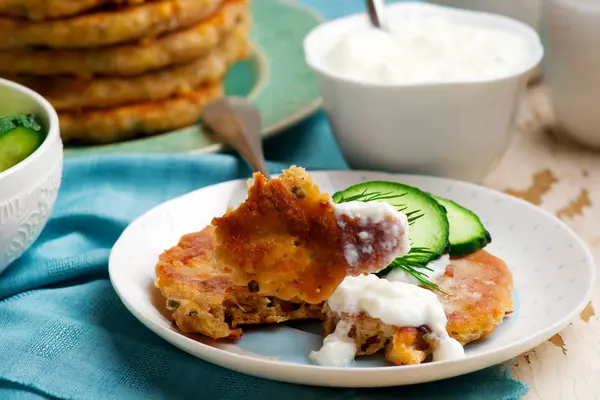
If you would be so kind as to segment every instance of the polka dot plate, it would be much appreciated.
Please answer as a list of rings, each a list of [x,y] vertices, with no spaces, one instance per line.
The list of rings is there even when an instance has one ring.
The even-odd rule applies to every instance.
[[[492,337],[466,346],[466,358],[456,361],[435,362],[410,366],[391,366],[381,356],[361,357],[349,368],[333,368],[314,365],[308,357],[309,352],[320,347],[323,337],[317,323],[286,324],[248,328],[238,343],[216,342],[197,335],[184,335],[175,327],[160,295],[153,285],[157,257],[161,252],[177,243],[181,235],[202,229],[214,216],[223,214],[229,204],[235,204],[244,199],[245,180],[234,181],[203,188],[167,202],[151,210],[130,225],[115,244],[110,257],[109,270],[112,283],[126,307],[145,325],[170,343],[191,354],[212,363],[241,372],[270,379],[311,385],[365,387],[403,385],[437,380],[464,374],[506,361],[544,342],[569,324],[583,309],[589,300],[595,279],[595,265],[590,251],[568,226],[549,213],[526,202],[495,191],[468,183],[423,176],[351,171],[313,172],[313,177],[322,190],[332,193],[363,181],[384,180],[403,182],[434,194],[454,200],[478,214],[494,239],[486,249],[506,261],[514,277],[515,312],[508,316]]]

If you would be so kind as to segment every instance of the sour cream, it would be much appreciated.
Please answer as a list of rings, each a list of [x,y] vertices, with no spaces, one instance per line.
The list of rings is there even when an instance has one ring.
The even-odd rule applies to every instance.
[[[377,223],[383,231],[383,237],[378,239],[377,245],[389,251],[387,264],[391,263],[395,258],[400,257],[408,253],[410,249],[408,234],[409,224],[406,215],[388,203],[375,201],[369,202],[354,201],[345,203],[337,204],[332,203],[338,226],[343,230],[346,225],[345,217],[358,220],[359,227],[364,227],[364,231],[359,232],[358,237],[347,238],[344,244],[344,256],[349,265],[353,266],[357,265],[361,254],[371,254],[375,245],[373,235],[366,229]]]
[[[450,258],[448,254],[446,254],[437,259],[432,261],[427,264],[427,269],[421,269],[421,270],[429,281],[431,281],[444,274],[447,266],[450,264]],[[419,285],[419,282],[411,275],[405,272],[403,269],[398,268],[393,270],[384,277],[388,280],[407,283],[415,285]]]
[[[511,32],[492,28],[462,23],[441,15],[426,15],[406,12],[389,20],[390,32],[370,27],[354,30],[343,37],[325,54],[325,64],[331,71],[348,79],[377,83],[409,84],[414,83],[432,83],[456,81],[466,81],[495,78],[508,75],[521,69],[528,59],[528,43],[521,37]]]
[[[346,313],[355,315],[363,313],[371,317],[379,319],[386,324],[398,327],[418,327],[424,325],[428,326],[439,342],[439,346],[433,353],[434,361],[459,359],[464,357],[464,350],[461,344],[449,336],[446,330],[447,320],[443,307],[434,293],[418,286],[398,281],[394,282],[379,278],[375,275],[361,275],[356,277],[347,277],[338,287],[327,303],[332,312],[337,313],[341,319]],[[344,362],[348,356],[348,352],[334,352],[324,343],[323,348],[313,356],[314,360],[322,365],[339,365]],[[342,332],[346,332],[344,324],[339,334],[337,330],[324,340],[330,343],[337,343]],[[327,356],[318,357],[321,352],[326,352]]]
[[[349,337],[348,333],[351,327],[349,323],[345,321],[339,321],[334,332],[324,339],[322,348],[318,351],[313,351],[309,354],[309,358],[320,365],[338,367],[345,367],[351,364],[356,354],[356,345],[355,340]]]

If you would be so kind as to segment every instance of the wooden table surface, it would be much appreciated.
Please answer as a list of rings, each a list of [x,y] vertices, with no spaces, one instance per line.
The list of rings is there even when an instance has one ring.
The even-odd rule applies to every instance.
[[[552,212],[573,228],[589,245],[597,261],[600,260],[600,153],[588,150],[570,141],[555,128],[547,88],[539,83],[530,88],[522,105],[517,125],[517,135],[502,163],[484,181],[485,185],[522,198]],[[600,285],[596,281],[596,289],[592,300],[578,318],[564,330],[537,348],[520,356],[514,364],[512,375],[530,385],[530,391],[524,399],[563,400],[577,399],[581,400],[600,399],[600,322],[595,310],[600,310]]]

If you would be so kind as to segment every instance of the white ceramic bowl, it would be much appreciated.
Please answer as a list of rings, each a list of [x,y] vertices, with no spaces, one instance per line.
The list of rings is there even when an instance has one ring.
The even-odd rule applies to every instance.
[[[36,116],[39,122],[47,133],[46,139],[34,153],[17,165],[0,173],[0,274],[12,263],[21,256],[37,238],[44,227],[54,206],[61,180],[63,159],[62,144],[57,113],[48,101],[34,91],[12,82],[0,78],[0,115],[8,115],[20,113],[30,113]]]
[[[366,83],[341,77],[330,70],[324,62],[324,56],[341,37],[350,31],[369,25],[366,14],[357,14],[323,23],[308,34],[304,42],[306,62],[316,73],[320,80],[324,108],[335,136],[347,161],[353,168],[360,169],[418,173],[474,181],[481,180],[503,156],[512,138],[512,128],[520,97],[525,88],[529,75],[540,62],[543,52],[539,36],[532,28],[521,22],[502,16],[421,3],[397,3],[386,6],[386,13],[390,19],[399,14],[407,12],[423,14],[433,13],[477,26],[493,27],[514,32],[525,39],[530,49],[528,59],[518,71],[500,78],[447,83],[407,84],[388,84]]]

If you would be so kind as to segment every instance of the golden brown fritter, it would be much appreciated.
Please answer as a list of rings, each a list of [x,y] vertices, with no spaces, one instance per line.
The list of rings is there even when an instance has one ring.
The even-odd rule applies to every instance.
[[[395,257],[401,249],[400,241],[389,242],[387,224],[401,224],[389,217],[382,222],[361,224],[357,218],[343,217],[344,227],[338,221],[329,195],[321,192],[304,169],[293,166],[286,170],[277,178],[268,180],[260,173],[254,174],[254,183],[249,187],[247,200],[236,209],[219,218],[214,218],[212,223],[216,228],[217,245],[215,256],[218,263],[229,265],[233,270],[233,281],[239,285],[251,284],[256,286],[261,293],[278,297],[286,300],[298,299],[310,303],[319,303],[329,298],[336,288],[346,276],[369,272],[376,272],[386,267]],[[344,245],[357,242],[361,232],[369,234],[373,238],[371,251],[358,254],[355,261],[350,264],[344,251]]]
[[[158,38],[136,43],[125,44],[93,49],[53,50],[0,50],[0,74],[63,75],[89,76],[100,75],[127,76],[137,75],[179,63],[189,62],[208,53],[216,46],[237,26],[250,26],[249,0],[228,0],[209,18],[189,28],[164,35]]]
[[[220,45],[205,56],[191,62],[137,76],[125,78],[119,77],[103,77],[87,78],[65,77],[43,77],[26,75],[8,76],[4,77],[29,87],[44,96],[59,111],[79,110],[86,108],[101,108],[112,107],[124,104],[160,100],[176,95],[192,92],[198,87],[217,83],[223,79],[229,68],[234,62],[248,57],[252,50],[246,38],[246,30],[237,28]]]
[[[483,250],[467,256],[453,259],[443,275],[433,281],[447,294],[436,292],[442,304],[448,319],[447,330],[450,336],[464,345],[473,341],[490,336],[502,322],[505,315],[513,311],[512,295],[513,285],[511,272],[503,261]],[[430,331],[428,327],[396,327],[382,323],[379,319],[361,315],[345,315],[341,317],[354,325],[348,335],[356,339],[358,355],[369,354],[385,349],[387,359],[397,365],[422,363],[432,352],[437,344],[436,339],[429,335]],[[325,305],[324,310],[326,317],[323,327],[326,334],[331,334],[340,318]]]
[[[503,261],[487,252],[482,250],[462,258],[453,259],[445,274],[434,281],[448,296],[441,293],[438,296],[443,305],[448,318],[447,330],[451,337],[464,344],[490,336],[502,322],[505,314],[513,312],[513,303],[512,299],[513,287],[512,274]]]
[[[5,15],[33,20],[40,20],[68,16],[78,14],[100,6],[111,4],[120,5],[131,5],[144,3],[147,0],[0,0],[0,14]]]
[[[413,328],[415,327],[404,327],[396,329],[391,339],[390,344],[385,349],[385,356],[387,360],[397,365],[410,365],[422,363],[429,355],[437,345],[437,339],[427,334],[430,333],[427,327]]]
[[[221,83],[200,87],[191,92],[175,96],[164,100],[143,102],[111,108],[97,109],[90,109],[72,112],[59,112],[59,119],[62,140],[67,143],[74,141],[93,144],[111,143],[132,138],[141,135],[151,135],[185,127],[197,122],[201,118],[205,106],[210,102],[223,96],[223,89]]]
[[[212,263],[212,253],[216,243],[214,236],[214,228],[209,226],[200,232],[184,235],[177,245],[161,254],[156,269],[155,285],[166,299],[166,307],[170,310],[177,325],[181,331],[189,333],[197,332],[214,339],[228,338],[239,339],[242,334],[241,326],[251,324],[274,323],[300,319],[319,319],[321,315],[321,305],[293,303],[251,292],[244,286],[235,286],[231,280],[231,270],[225,267]]]
[[[187,27],[208,17],[216,11],[224,0],[158,0],[131,7],[86,14],[63,19],[37,22],[10,18],[0,18],[0,48],[7,49],[29,48],[39,46],[54,48],[90,48],[126,42],[145,37],[154,37],[168,32]]]

